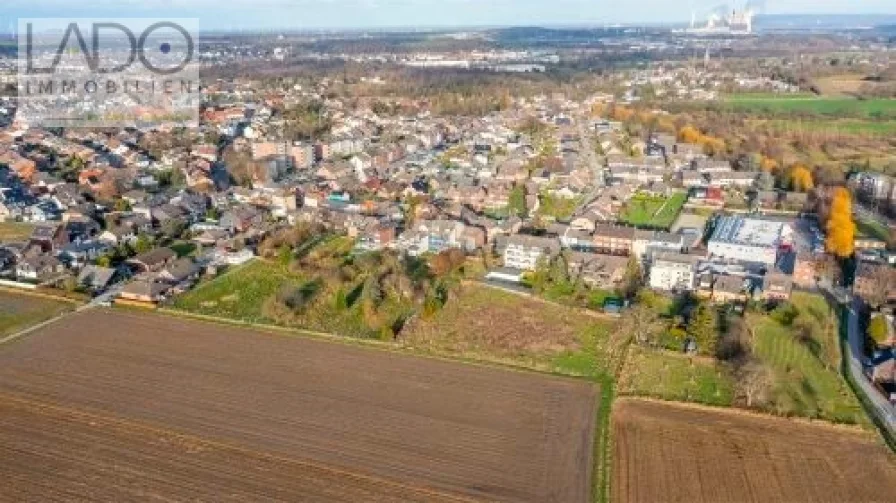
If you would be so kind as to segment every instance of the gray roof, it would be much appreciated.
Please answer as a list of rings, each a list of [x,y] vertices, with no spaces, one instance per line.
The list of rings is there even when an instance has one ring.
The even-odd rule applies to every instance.
[[[88,284],[94,287],[103,287],[109,284],[109,283],[115,274],[115,269],[101,267],[92,265],[89,265],[84,267],[79,275],[78,280],[78,284]]]

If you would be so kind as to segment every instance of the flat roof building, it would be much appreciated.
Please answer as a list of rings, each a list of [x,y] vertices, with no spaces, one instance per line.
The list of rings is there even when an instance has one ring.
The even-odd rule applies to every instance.
[[[745,262],[762,263],[773,267],[777,260],[778,251],[781,245],[790,242],[793,232],[791,227],[785,222],[734,216],[720,218],[713,234],[708,244],[708,251],[711,257]]]

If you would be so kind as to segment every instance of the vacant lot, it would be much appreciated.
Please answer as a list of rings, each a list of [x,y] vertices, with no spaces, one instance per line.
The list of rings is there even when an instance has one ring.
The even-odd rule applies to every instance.
[[[263,499],[334,501],[445,500],[455,497],[505,501],[588,501],[595,422],[595,387],[584,383],[456,364],[151,315],[99,311],[75,315],[0,350],[0,422],[13,431],[11,438],[0,437],[4,462],[0,464],[0,477],[26,500],[49,491],[63,498],[126,500],[131,496],[176,500],[217,500],[223,492],[239,501]]]
[[[617,344],[610,335],[611,323],[587,315],[576,309],[558,305],[476,284],[468,284],[458,294],[451,297],[445,307],[430,318],[418,318],[401,333],[400,340],[415,349],[476,359],[501,360],[551,371],[587,376],[593,376],[614,369],[622,350],[621,343]]]
[[[41,322],[72,309],[74,304],[61,301],[55,301],[35,296],[23,294],[17,294],[0,290],[0,336],[5,336]]]
[[[627,204],[621,219],[625,223],[643,228],[659,229],[668,230],[678,217],[687,199],[687,195],[683,193],[676,193],[668,198],[639,195],[632,198]]]
[[[700,409],[671,404],[622,399],[615,404],[612,421],[614,439],[613,502],[731,502],[752,501],[808,502],[887,501],[896,489],[896,463],[884,446],[872,435],[825,425],[815,425],[775,418],[767,418],[720,410]]]
[[[223,275],[199,286],[176,299],[176,307],[192,312],[256,323],[272,323],[262,313],[262,307],[265,301],[282,289],[286,285],[300,285],[303,280],[301,276],[290,271],[287,267],[272,261],[254,260],[247,264],[234,268]]]
[[[729,371],[712,359],[693,357],[681,354],[632,346],[629,350],[618,384],[619,394],[624,394],[724,406],[732,405],[734,396],[734,383]]]

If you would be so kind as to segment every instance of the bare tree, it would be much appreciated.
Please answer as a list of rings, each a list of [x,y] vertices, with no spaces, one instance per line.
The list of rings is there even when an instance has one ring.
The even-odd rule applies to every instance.
[[[772,376],[770,370],[764,365],[756,361],[751,361],[739,368],[736,376],[738,391],[744,398],[748,408],[765,404],[768,399],[772,381]]]

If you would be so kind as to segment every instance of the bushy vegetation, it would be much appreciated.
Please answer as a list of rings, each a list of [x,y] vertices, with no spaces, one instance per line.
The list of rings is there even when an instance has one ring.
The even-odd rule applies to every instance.
[[[458,250],[447,251],[428,260],[401,257],[392,251],[356,253],[354,239],[318,233],[317,229],[305,225],[282,230],[269,238],[259,247],[263,258],[203,285],[176,300],[174,306],[193,312],[260,323],[268,323],[357,337],[390,340],[401,331],[409,318],[416,314],[427,316],[440,310],[459,280],[464,264],[464,255]]]
[[[593,378],[614,373],[622,358],[625,340],[614,335],[610,322],[575,309],[476,284],[467,284],[449,300],[445,307],[433,316],[419,317],[400,337],[401,342],[415,349],[437,354],[504,362],[550,371]]]
[[[748,314],[745,321],[750,340],[749,347],[756,360],[769,374],[762,391],[765,396],[764,407],[781,415],[794,415],[819,418],[837,422],[864,423],[864,416],[858,403],[839,374],[840,358],[837,339],[838,335],[837,317],[822,297],[795,292],[791,303],[782,304],[766,317],[756,313]]]
[[[647,290],[638,294],[636,304],[623,315],[619,331],[630,335],[632,345],[620,383],[620,392],[674,400],[681,400],[720,405],[732,404],[782,415],[809,417],[844,423],[865,423],[865,417],[858,403],[839,374],[840,361],[837,318],[823,297],[796,292],[791,301],[772,308],[754,305],[742,317],[729,309],[715,307],[705,301],[686,298],[670,299]],[[689,340],[696,354],[683,354]]]

